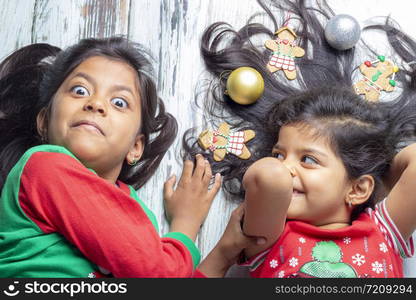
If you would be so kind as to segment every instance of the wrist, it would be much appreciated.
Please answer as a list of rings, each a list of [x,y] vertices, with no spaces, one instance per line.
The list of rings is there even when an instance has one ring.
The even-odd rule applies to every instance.
[[[201,226],[201,222],[198,221],[193,218],[185,218],[181,217],[183,218],[175,218],[171,220],[170,227],[170,231],[173,232],[180,232],[186,235],[191,239],[192,239],[194,242],[199,231]]]
[[[207,256],[201,263],[198,267],[207,277],[216,278],[223,278],[228,270],[234,263],[227,259],[223,254],[221,248],[215,247]]]
[[[402,149],[399,153],[397,153],[392,162],[389,170],[384,179],[384,183],[388,190],[391,190],[400,178],[402,174],[408,167],[416,164],[416,162],[413,158],[416,152],[416,144],[412,144]]]
[[[227,248],[218,246],[216,247],[215,247],[213,251],[213,255],[218,263],[218,267],[223,269],[225,273],[232,265],[236,263],[236,257],[235,255],[231,257],[228,255],[231,253],[236,253],[228,250],[227,252]]]

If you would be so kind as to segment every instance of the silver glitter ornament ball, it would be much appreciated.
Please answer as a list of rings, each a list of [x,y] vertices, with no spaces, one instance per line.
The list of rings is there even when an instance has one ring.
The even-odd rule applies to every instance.
[[[340,50],[346,50],[354,47],[360,38],[361,33],[361,29],[359,24],[356,19],[349,15],[344,14],[340,14],[331,18],[328,22],[325,28],[325,37],[328,43],[334,48]]]

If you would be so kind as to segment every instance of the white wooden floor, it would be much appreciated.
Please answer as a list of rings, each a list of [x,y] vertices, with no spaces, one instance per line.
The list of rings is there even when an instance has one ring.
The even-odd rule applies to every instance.
[[[138,192],[140,196],[156,214],[163,234],[169,229],[163,217],[162,187],[165,179],[173,173],[180,175],[181,169],[180,151],[182,134],[187,129],[201,123],[201,113],[191,105],[195,96],[195,88],[198,83],[208,78],[201,61],[199,51],[199,40],[204,28],[216,21],[226,21],[236,28],[240,28],[253,14],[263,12],[255,0],[76,0],[69,1],[53,0],[0,0],[0,40],[2,45],[0,49],[0,58],[3,58],[12,51],[22,46],[37,42],[46,42],[63,48],[77,42],[80,38],[93,37],[106,37],[117,34],[125,35],[149,48],[154,56],[160,94],[167,104],[167,110],[177,117],[179,124],[179,133],[176,142],[164,159],[157,173],[144,188]],[[385,0],[328,0],[335,12],[350,14],[363,24],[372,16],[384,16],[389,14],[399,22],[404,30],[416,37],[413,9],[409,9],[410,1],[404,0],[389,1]],[[215,201],[197,241],[203,256],[207,254],[222,234],[234,205],[227,202],[221,193]],[[406,262],[405,267],[407,276],[416,277],[416,259]],[[264,15],[257,15],[255,21],[270,25]],[[235,269],[231,274],[244,276],[244,271]],[[383,46],[383,38],[377,39],[378,43]]]

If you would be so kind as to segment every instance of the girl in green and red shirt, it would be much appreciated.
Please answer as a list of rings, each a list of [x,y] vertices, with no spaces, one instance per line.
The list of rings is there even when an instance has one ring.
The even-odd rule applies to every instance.
[[[158,98],[155,85],[151,77],[150,65],[140,46],[123,38],[85,39],[63,51],[47,44],[35,44],[22,48],[6,58],[0,66],[0,186],[1,190],[0,209],[0,277],[97,277],[111,274],[117,277],[190,277],[201,256],[193,243],[220,184],[220,175],[215,176],[213,187],[208,190],[211,174],[210,164],[201,156],[197,156],[195,169],[192,161],[186,161],[178,187],[174,191],[175,177],[171,177],[165,184],[165,206],[170,219],[170,232],[159,238],[156,218],[138,197],[135,190],[143,185],[154,173],[164,155],[176,136],[177,126],[176,120],[166,112],[162,101]]]

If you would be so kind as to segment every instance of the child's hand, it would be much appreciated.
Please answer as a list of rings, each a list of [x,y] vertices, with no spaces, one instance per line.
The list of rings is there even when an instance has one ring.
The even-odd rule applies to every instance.
[[[239,258],[242,251],[248,246],[252,244],[255,245],[261,245],[265,243],[265,239],[261,237],[254,237],[248,236],[244,234],[242,228],[242,224],[244,213],[245,207],[244,202],[232,212],[229,222],[221,238],[216,247],[221,251],[224,258],[228,262],[230,266],[235,263],[236,263]]]
[[[210,190],[208,188],[212,175],[211,168],[207,160],[206,160],[199,153],[196,157],[196,165],[194,170],[194,162],[187,160],[184,163],[183,172],[175,191],[173,188],[176,181],[176,176],[173,176],[166,181],[164,187],[164,197],[166,214],[171,224],[171,231],[181,232],[187,235],[194,241],[201,225],[206,217],[213,200],[219,189],[221,184],[221,178],[220,174],[216,174],[214,183]]]
[[[244,204],[242,204],[236,209],[235,209],[231,215],[229,222],[221,238],[215,247],[198,267],[201,272],[208,277],[224,277],[225,274],[230,267],[237,262],[242,252],[246,247],[260,245],[265,243],[265,239],[260,237],[251,237],[244,235],[241,226],[244,213]]]

